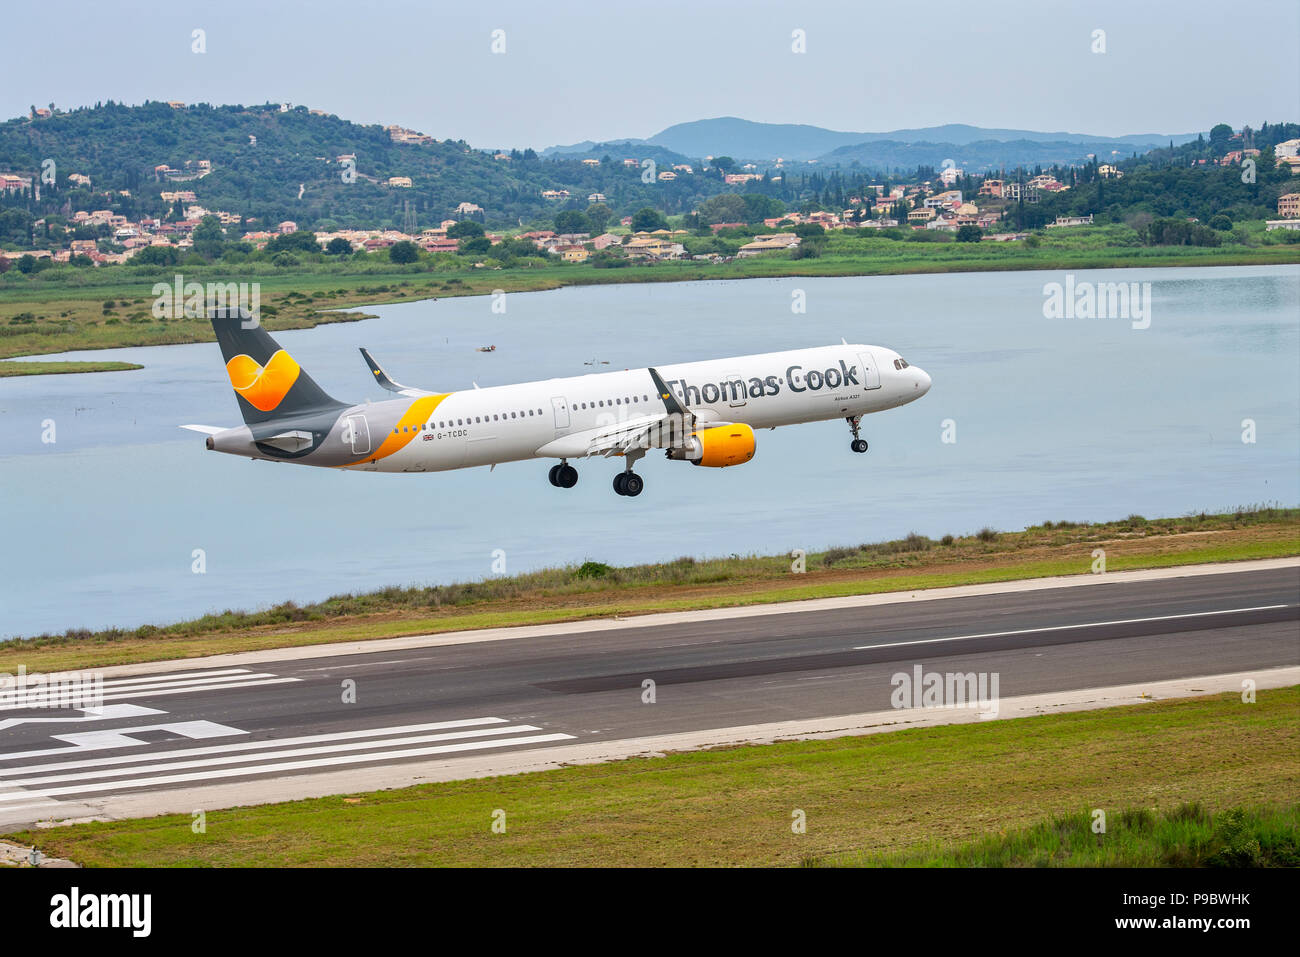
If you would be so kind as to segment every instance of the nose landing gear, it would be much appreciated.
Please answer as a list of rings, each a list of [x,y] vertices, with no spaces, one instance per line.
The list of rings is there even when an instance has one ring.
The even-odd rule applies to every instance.
[[[845,417],[852,431],[853,439],[850,446],[853,452],[858,453],[865,453],[868,449],[868,445],[867,441],[861,438],[859,434],[861,419],[861,415]]]

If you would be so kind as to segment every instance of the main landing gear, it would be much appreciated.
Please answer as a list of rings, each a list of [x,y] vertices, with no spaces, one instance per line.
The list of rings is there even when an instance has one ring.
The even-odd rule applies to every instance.
[[[613,487],[617,494],[632,497],[639,495],[644,487],[644,479],[634,472],[626,471],[616,474],[613,481]]]
[[[575,486],[578,480],[577,470],[572,466],[567,464],[567,460],[563,460],[560,464],[551,467],[548,476],[550,483],[554,486],[567,489]]]
[[[640,494],[644,487],[644,481],[641,476],[632,471],[634,463],[645,455],[645,449],[633,449],[626,454],[625,459],[626,464],[625,470],[614,477],[613,486],[616,493],[623,496],[634,497]]]
[[[849,424],[853,437],[851,444],[852,451],[856,453],[865,453],[868,449],[868,445],[867,441],[861,438],[859,433],[862,416],[846,416],[846,420]]]

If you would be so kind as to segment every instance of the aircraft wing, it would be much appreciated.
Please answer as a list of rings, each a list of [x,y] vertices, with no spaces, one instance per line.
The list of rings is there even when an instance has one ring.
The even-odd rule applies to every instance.
[[[436,395],[437,393],[406,386],[396,382],[392,379],[364,347],[360,347],[360,351],[367,365],[374,376],[377,383],[387,390],[404,396],[413,397]]]
[[[666,436],[671,426],[672,416],[669,412],[624,422],[610,427],[600,428],[583,433],[587,440],[587,447],[583,455],[612,457],[625,455],[630,449],[637,448],[659,447],[660,434]]]
[[[686,434],[698,427],[709,428],[729,424],[720,420],[698,418],[688,413],[684,421],[679,413],[664,412],[563,436],[537,450],[538,455],[563,458],[606,457],[624,456],[633,449],[674,448],[684,442]]]

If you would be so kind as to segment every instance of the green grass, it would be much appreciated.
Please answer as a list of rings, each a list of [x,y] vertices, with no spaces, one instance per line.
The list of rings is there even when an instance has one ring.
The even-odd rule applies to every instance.
[[[68,361],[64,362],[48,361],[41,362],[33,361],[16,362],[10,361],[0,361],[0,377],[6,377],[48,374],[67,374],[115,371],[125,371],[143,369],[142,365],[127,362],[105,361]]]
[[[1011,534],[988,530],[942,542],[913,534],[901,540],[837,547],[807,555],[807,573],[792,575],[790,556],[736,556],[621,567],[597,562],[466,583],[387,588],[369,593],[340,595],[308,605],[286,602],[257,611],[230,610],[168,625],[94,631],[75,629],[0,643],[0,669],[24,664],[30,671],[80,668],[263,649],[501,627],[923,589],[1091,573],[1093,548],[1105,544],[1108,571],[1283,557],[1300,554],[1300,510],[1261,506],[1221,514],[1150,520],[1137,516],[1110,523],[1050,522]]]
[[[796,866],[802,863],[930,862],[934,846],[961,846],[1038,827],[1045,820],[1076,820],[1081,808],[1107,811],[1106,863],[1118,864],[1140,854],[1135,836],[1147,811],[1156,820],[1188,818],[1187,805],[1199,805],[1209,816],[1229,808],[1294,808],[1300,775],[1300,688],[1261,691],[1252,705],[1229,693],[1097,710],[820,740],[735,747],[522,774],[207,812],[205,834],[193,834],[190,814],[84,824],[17,834],[12,840],[90,866],[618,866]],[[1256,813],[1246,824],[1270,863],[1281,863],[1286,849],[1274,837],[1295,812]],[[1183,835],[1207,864],[1214,846],[1190,843],[1206,832],[1156,824],[1161,841]],[[1039,860],[1038,850],[1061,845],[1041,836],[1027,853],[1032,863],[1070,863],[1070,857]],[[506,814],[506,834],[492,833],[491,822],[497,809]],[[806,833],[792,833],[794,811],[806,815]],[[1178,864],[1183,858],[1167,855],[1141,859]]]
[[[1213,814],[1197,801],[1155,811],[1140,806],[1098,817],[1089,810],[1057,815],[1032,826],[1007,833],[986,835],[973,842],[878,855],[844,855],[829,860],[804,862],[835,866],[908,867],[1300,867],[1300,803],[1249,809],[1236,807]]]

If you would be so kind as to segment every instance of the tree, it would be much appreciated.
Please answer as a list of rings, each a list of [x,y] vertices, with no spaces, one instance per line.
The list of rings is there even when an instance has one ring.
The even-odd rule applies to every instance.
[[[452,239],[470,239],[485,236],[485,228],[480,224],[471,220],[463,220],[455,223],[447,229],[447,238]]]
[[[956,234],[956,241],[961,242],[980,242],[983,237],[983,232],[978,226],[967,224],[959,227]]]
[[[208,259],[214,259],[220,257],[225,240],[225,235],[217,216],[209,214],[202,219],[192,232],[193,249]]]
[[[481,255],[488,252],[492,246],[491,240],[484,236],[463,240],[459,244],[458,251],[461,253],[475,255]]]
[[[745,222],[750,222],[749,208],[744,198],[737,194],[728,193],[714,196],[706,200],[699,205],[699,214],[706,224]]]
[[[1217,158],[1222,156],[1228,151],[1227,147],[1233,132],[1231,126],[1221,123],[1214,126],[1210,132],[1209,144],[1212,156]]]
[[[282,252],[300,251],[305,252],[319,252],[320,248],[315,236],[314,232],[302,230],[276,236],[267,242],[265,250],[268,254],[273,255]]]
[[[592,233],[603,233],[613,214],[611,209],[603,203],[597,203],[589,206],[585,214],[589,222]]]
[[[651,231],[668,227],[666,219],[659,211],[651,207],[644,207],[632,215],[632,228],[634,232]]]
[[[334,237],[327,245],[325,251],[328,255],[339,256],[351,254],[353,250],[352,244],[346,239],[342,237]]]
[[[180,251],[177,247],[166,245],[153,245],[142,248],[129,262],[134,265],[159,266],[173,266],[180,262]]]
[[[555,215],[555,231],[561,234],[590,232],[591,226],[586,214],[576,210],[565,210]]]
[[[736,168],[736,159],[729,156],[715,156],[711,163],[720,171],[725,174]]]
[[[414,242],[403,240],[393,244],[389,249],[389,257],[391,262],[395,264],[409,264],[418,261],[419,249]]]

